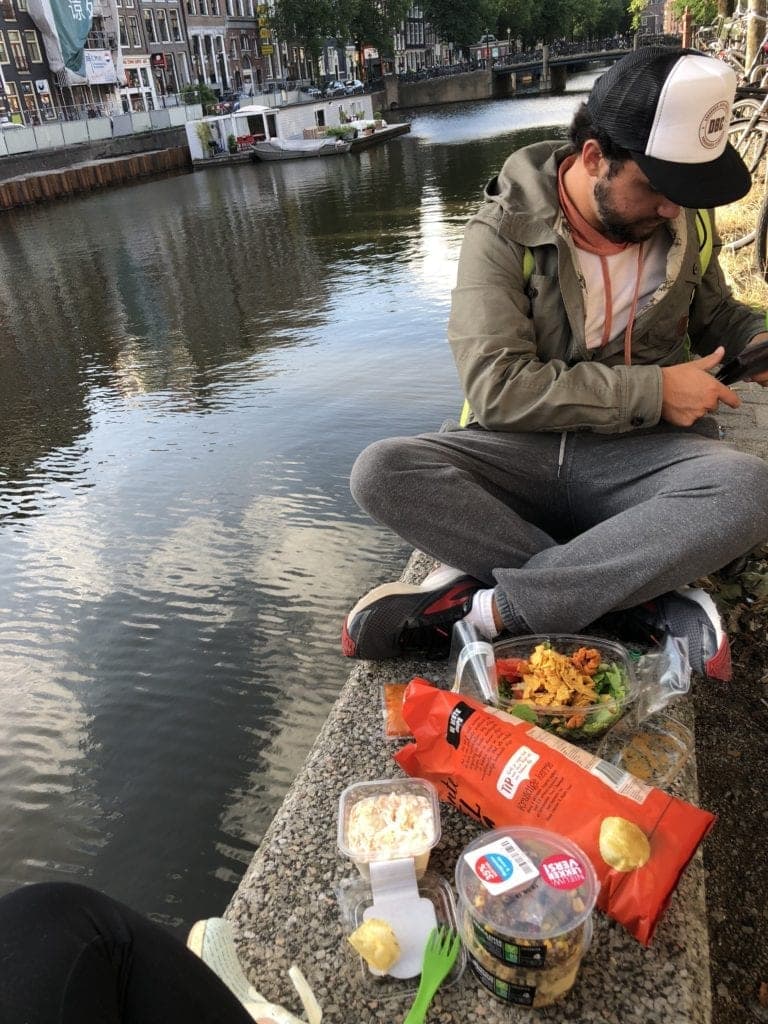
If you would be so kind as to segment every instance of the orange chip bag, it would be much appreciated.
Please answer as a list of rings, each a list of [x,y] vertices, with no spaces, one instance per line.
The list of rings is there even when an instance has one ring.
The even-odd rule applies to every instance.
[[[406,690],[403,712],[416,740],[395,754],[395,759],[407,773],[434,782],[441,798],[490,829],[520,824],[538,827],[569,837],[588,854],[602,883],[597,905],[627,928],[641,943],[647,945],[683,871],[715,820],[715,816],[660,790],[648,786],[631,775],[544,730],[456,693],[439,690],[423,679],[414,678]]]

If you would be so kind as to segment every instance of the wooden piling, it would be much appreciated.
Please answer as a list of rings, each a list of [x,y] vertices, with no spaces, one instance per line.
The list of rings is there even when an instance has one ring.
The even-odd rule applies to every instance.
[[[98,190],[145,178],[169,175],[191,169],[191,160],[188,147],[182,146],[119,158],[82,164],[74,167],[47,172],[30,174],[0,183],[0,211]]]

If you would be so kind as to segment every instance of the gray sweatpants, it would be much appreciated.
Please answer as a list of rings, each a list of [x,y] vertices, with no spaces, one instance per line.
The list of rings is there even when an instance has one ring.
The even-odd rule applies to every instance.
[[[489,432],[480,427],[378,441],[358,457],[351,475],[351,491],[359,506],[416,548],[496,588],[496,600],[505,625],[513,632],[576,632],[609,611],[636,605],[712,572],[768,538],[768,464],[725,443],[665,424],[652,429],[617,435]]]

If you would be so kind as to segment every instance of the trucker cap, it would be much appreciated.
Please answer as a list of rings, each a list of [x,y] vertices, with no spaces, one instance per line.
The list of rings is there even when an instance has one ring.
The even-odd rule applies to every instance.
[[[751,185],[750,174],[740,156],[728,141],[728,128],[737,82],[735,72],[723,62],[691,49],[652,46],[640,48],[623,58],[596,80],[587,102],[592,119],[615,143],[629,151],[655,189],[672,201],[686,208],[713,207],[730,203],[746,195]]]

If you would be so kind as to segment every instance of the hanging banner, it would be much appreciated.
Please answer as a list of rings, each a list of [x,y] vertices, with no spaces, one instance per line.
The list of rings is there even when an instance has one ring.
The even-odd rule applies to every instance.
[[[84,51],[84,44],[92,23],[93,5],[92,0],[28,0],[28,12],[42,36],[49,65],[54,72],[65,72],[67,85],[86,84],[88,80]]]
[[[89,49],[84,51],[85,66],[88,83],[92,85],[111,84],[117,84],[117,75],[110,50],[93,50]]]

